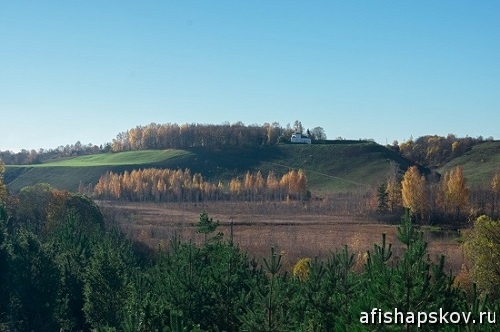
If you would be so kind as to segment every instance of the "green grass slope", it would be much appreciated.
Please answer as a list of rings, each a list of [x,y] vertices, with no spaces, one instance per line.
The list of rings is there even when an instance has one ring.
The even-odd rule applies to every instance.
[[[346,142],[340,141],[332,144],[295,145],[288,144],[266,147],[195,148],[187,150],[137,151],[92,155],[54,161],[38,165],[26,166],[7,166],[5,180],[11,190],[16,191],[26,186],[42,182],[48,183],[58,188],[76,190],[81,182],[85,185],[96,183],[101,175],[109,170],[115,172],[152,167],[178,169],[190,168],[192,172],[199,172],[206,178],[215,182],[219,180],[225,181],[238,176],[243,177],[247,171],[255,172],[260,169],[265,177],[270,170],[280,175],[292,168],[296,169],[301,168],[305,170],[308,176],[310,189],[314,193],[333,191],[346,191],[356,189],[365,189],[378,184],[384,180],[391,161],[401,165],[402,170],[409,166],[409,162],[395,153],[376,143],[357,141]]]
[[[61,159],[36,165],[18,166],[7,165],[4,178],[10,190],[17,191],[27,186],[42,182],[48,183],[57,188],[66,189],[73,191],[78,189],[80,182],[86,186],[90,184],[95,185],[101,175],[108,171],[119,172],[136,169],[154,167],[177,168],[179,164],[186,164],[185,159],[189,159],[193,156],[190,152],[181,150],[150,150],[146,151],[131,151],[119,153],[113,153],[92,155]]]
[[[41,164],[33,165],[28,167],[42,168],[49,167],[85,167],[106,166],[129,165],[137,165],[158,163],[168,159],[184,157],[190,153],[182,150],[144,150],[142,151],[130,151],[119,153],[113,153],[90,155],[70,158],[66,158],[52,161]]]
[[[500,141],[493,141],[489,142],[484,142],[474,146],[473,148],[461,156],[453,159],[438,170],[439,173],[444,174],[461,164],[464,175],[469,185],[476,187],[483,186],[489,187],[492,179],[493,174],[495,171],[500,169]]]

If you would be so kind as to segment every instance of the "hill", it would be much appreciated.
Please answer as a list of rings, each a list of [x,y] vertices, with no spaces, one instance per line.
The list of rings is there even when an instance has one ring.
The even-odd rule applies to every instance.
[[[492,179],[493,174],[495,171],[500,169],[500,141],[488,141],[476,145],[459,157],[453,159],[437,170],[442,174],[461,164],[464,175],[470,185],[474,187],[484,186],[489,187]]]
[[[190,168],[192,172],[198,172],[211,181],[227,181],[231,178],[244,175],[247,171],[261,170],[266,175],[271,169],[277,174],[283,174],[291,168],[303,168],[307,173],[311,190],[315,193],[330,191],[346,191],[356,189],[364,189],[378,184],[385,178],[391,162],[398,164],[404,171],[411,163],[394,152],[376,143],[363,141],[336,141],[329,144],[300,145],[286,144],[271,146],[212,148],[199,147],[183,150],[146,150],[101,154],[60,159],[41,164],[28,166],[12,165],[7,166],[5,181],[11,191],[16,191],[26,186],[41,182],[46,182],[58,188],[77,190],[80,183],[85,185],[97,183],[99,177],[107,171],[120,172],[152,167],[178,169]]]

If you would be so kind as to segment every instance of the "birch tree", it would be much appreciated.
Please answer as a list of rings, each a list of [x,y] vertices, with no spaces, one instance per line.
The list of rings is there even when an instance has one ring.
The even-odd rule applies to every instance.
[[[403,179],[401,183],[402,189],[402,194],[403,206],[409,209],[412,215],[416,216],[420,215],[422,219],[427,215],[428,206],[425,194],[426,188],[426,181],[425,177],[421,175],[417,167],[412,165],[404,174]]]

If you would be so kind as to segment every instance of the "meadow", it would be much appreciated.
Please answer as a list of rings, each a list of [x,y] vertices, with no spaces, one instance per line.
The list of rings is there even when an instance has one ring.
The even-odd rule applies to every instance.
[[[388,242],[394,244],[394,259],[398,259],[401,249],[396,238],[398,222],[391,224],[378,221],[374,216],[350,215],[346,214],[338,215],[308,211],[301,205],[285,203],[207,203],[200,204],[184,203],[139,203],[102,201],[98,203],[107,218],[118,224],[123,231],[131,238],[137,240],[155,250],[159,248],[167,248],[170,240],[176,236],[180,236],[182,240],[203,243],[203,236],[197,232],[196,225],[202,212],[206,212],[212,219],[221,221],[218,230],[223,233],[226,239],[231,238],[231,233],[234,242],[252,257],[260,258],[267,257],[272,246],[283,256],[284,267],[288,270],[301,258],[326,258],[333,252],[347,245],[350,251],[354,253],[362,266],[363,254],[368,250],[373,250],[374,243],[380,243],[383,233],[386,234]],[[450,230],[437,227],[422,227],[424,238],[429,244],[429,251],[432,259],[437,261],[440,255],[446,255],[446,270],[458,275],[463,263],[463,256],[460,244],[461,239],[457,230]]]

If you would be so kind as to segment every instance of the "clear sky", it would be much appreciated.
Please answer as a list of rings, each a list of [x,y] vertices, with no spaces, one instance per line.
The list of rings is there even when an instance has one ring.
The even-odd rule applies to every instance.
[[[119,133],[136,126],[152,123],[219,123],[241,121],[247,125],[277,122],[284,126],[299,119],[306,128],[323,127],[329,138],[343,137],[348,139],[371,138],[382,144],[414,138],[429,134],[500,138],[500,1],[276,1],[162,1],[156,0],[134,1],[27,1],[2,0],[0,4],[0,150],[51,148],[76,142],[102,144],[109,142]]]

